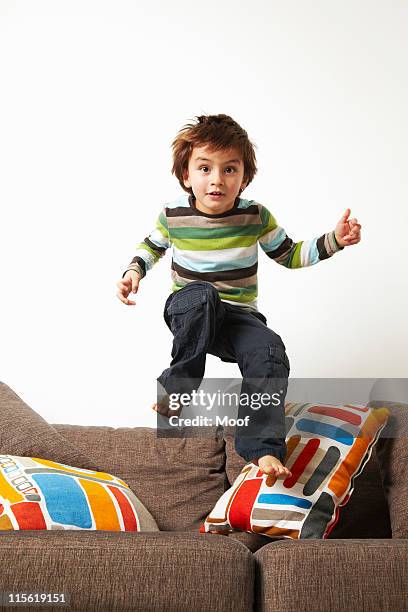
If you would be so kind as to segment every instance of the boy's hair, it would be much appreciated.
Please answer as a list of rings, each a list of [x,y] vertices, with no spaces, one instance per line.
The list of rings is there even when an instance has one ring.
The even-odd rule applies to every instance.
[[[249,184],[253,179],[257,171],[255,151],[256,145],[250,142],[247,132],[229,116],[224,114],[206,115],[196,116],[197,122],[184,125],[178,133],[172,144],[173,152],[173,163],[172,172],[177,178],[182,188],[193,196],[193,190],[184,186],[183,177],[187,171],[190,157],[195,146],[209,146],[211,150],[216,151],[234,147],[242,156],[244,167],[244,179]]]

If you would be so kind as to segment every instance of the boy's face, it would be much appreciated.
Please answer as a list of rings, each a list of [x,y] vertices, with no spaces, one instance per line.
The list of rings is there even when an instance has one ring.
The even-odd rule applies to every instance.
[[[212,151],[208,145],[203,147],[194,147],[189,160],[188,170],[184,178],[185,187],[191,187],[196,199],[196,209],[208,214],[218,214],[223,213],[233,208],[235,200],[240,190],[246,187],[247,182],[243,180],[244,174],[244,166],[242,158],[236,150],[232,148],[219,151]],[[211,195],[211,192],[221,192],[220,196]]]

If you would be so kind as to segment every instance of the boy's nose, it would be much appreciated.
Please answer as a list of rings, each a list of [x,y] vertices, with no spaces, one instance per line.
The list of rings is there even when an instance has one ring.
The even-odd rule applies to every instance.
[[[221,171],[218,171],[214,170],[211,175],[211,185],[215,187],[223,184]]]

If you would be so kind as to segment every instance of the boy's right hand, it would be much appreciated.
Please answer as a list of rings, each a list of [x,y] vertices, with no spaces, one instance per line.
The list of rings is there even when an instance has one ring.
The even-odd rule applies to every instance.
[[[131,301],[127,299],[130,292],[136,293],[138,291],[139,283],[142,277],[135,271],[129,270],[120,281],[117,282],[118,291],[116,295],[124,304],[129,305],[135,305],[135,302]]]

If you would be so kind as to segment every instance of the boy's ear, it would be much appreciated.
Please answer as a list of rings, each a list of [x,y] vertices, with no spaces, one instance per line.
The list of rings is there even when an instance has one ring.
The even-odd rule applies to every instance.
[[[191,188],[191,184],[188,178],[188,171],[184,171],[183,174],[183,181],[185,186],[189,188],[190,186]]]

